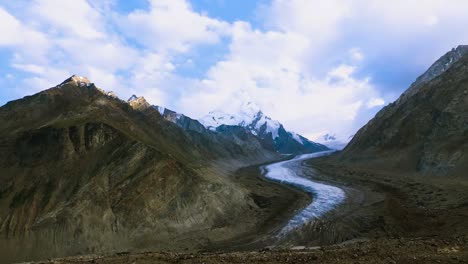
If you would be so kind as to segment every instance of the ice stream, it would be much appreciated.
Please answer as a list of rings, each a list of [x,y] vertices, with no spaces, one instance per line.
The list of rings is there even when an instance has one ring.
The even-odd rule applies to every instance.
[[[330,154],[330,151],[300,155],[290,160],[280,162],[264,166],[265,177],[271,180],[297,187],[311,194],[312,196],[312,202],[305,208],[293,217],[290,220],[285,227],[281,230],[280,234],[284,234],[307,223],[312,220],[320,217],[334,208],[345,199],[345,194],[343,190],[337,187],[321,183],[315,182],[300,175],[303,160],[322,156]]]

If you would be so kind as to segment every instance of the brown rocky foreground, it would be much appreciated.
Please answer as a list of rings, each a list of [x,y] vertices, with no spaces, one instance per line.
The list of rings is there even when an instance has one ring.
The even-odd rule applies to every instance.
[[[453,237],[444,239],[436,238],[386,239],[359,241],[333,246],[310,248],[297,247],[292,249],[264,249],[254,252],[208,253],[169,253],[153,252],[133,253],[123,252],[106,256],[100,256],[96,255],[64,258],[37,262],[42,264],[51,263],[117,263],[155,263],[159,264],[172,263],[289,263],[338,263],[342,264],[353,263],[468,263],[468,237]]]
[[[328,163],[326,159],[316,159],[302,163],[303,174],[307,177],[341,186],[347,191],[347,201],[334,212],[327,216],[322,221],[295,231],[281,241],[266,239],[268,231],[264,230],[238,241],[239,247],[233,247],[231,243],[214,245],[207,251],[157,252],[125,252],[51,259],[35,263],[225,263],[394,263],[468,263],[468,227],[467,193],[463,180],[453,184],[455,179],[433,179],[413,177],[409,175],[388,175],[382,172],[364,170],[354,167],[339,166]],[[252,176],[256,172],[252,169],[244,174]],[[269,243],[276,244],[276,247],[265,247]],[[243,180],[255,178],[239,176]],[[274,220],[270,226],[279,224]],[[258,242],[251,243],[255,236]]]

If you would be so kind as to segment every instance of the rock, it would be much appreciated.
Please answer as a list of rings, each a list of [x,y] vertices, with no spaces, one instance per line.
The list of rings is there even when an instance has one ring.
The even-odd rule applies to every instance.
[[[468,63],[468,46],[461,46],[445,55],[440,59],[407,90],[396,102],[385,107],[357,133],[342,153],[338,155],[336,159],[385,170],[435,175],[467,176],[466,172],[468,161],[468,156],[465,152],[468,147],[466,139],[466,123],[468,119],[468,103],[462,103],[466,85],[467,87]]]
[[[307,248],[304,246],[295,246],[290,248],[292,250],[303,250]]]

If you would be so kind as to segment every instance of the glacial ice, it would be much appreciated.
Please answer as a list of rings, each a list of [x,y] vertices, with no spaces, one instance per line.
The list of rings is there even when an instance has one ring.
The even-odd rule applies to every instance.
[[[264,166],[265,177],[271,180],[279,182],[284,184],[291,185],[304,190],[312,195],[312,201],[307,207],[291,218],[285,227],[280,231],[280,235],[286,233],[322,216],[333,209],[345,200],[345,192],[340,188],[322,183],[315,182],[299,175],[302,161],[312,158],[318,157],[330,154],[330,151],[316,153],[300,155],[290,160],[280,162]]]

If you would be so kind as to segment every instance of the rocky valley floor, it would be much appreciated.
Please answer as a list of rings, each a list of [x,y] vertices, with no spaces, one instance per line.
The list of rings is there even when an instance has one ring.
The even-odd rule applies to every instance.
[[[255,166],[244,169],[237,173],[236,178],[246,186],[254,186],[252,194],[259,208],[258,217],[264,218],[264,225],[235,239],[212,245],[204,249],[173,252],[124,252],[109,254],[73,257],[43,261],[37,263],[468,263],[468,189],[464,181],[444,178],[430,179],[408,175],[391,175],[383,172],[347,166],[330,164],[326,159],[316,159],[303,162],[302,173],[312,179],[340,186],[346,191],[347,200],[333,212],[328,214],[322,219],[301,228],[278,240],[273,235],[299,208],[303,207],[310,201],[308,196],[288,187],[284,188],[263,179]]]
[[[92,263],[103,264],[114,263],[119,264],[130,263],[153,264],[186,263],[304,263],[338,263],[343,264],[370,263],[465,263],[468,259],[468,237],[458,237],[449,239],[429,238],[377,239],[366,241],[358,241],[332,246],[308,248],[300,247],[289,249],[262,249],[258,251],[242,252],[231,252],[227,253],[219,252],[205,253],[201,252],[193,253],[151,252],[134,253],[122,252],[110,255],[95,255],[74,257],[35,262],[39,264]]]

